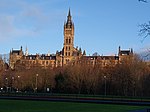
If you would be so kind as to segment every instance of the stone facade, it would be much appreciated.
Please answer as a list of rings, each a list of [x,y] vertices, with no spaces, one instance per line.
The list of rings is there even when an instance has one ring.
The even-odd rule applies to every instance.
[[[21,59],[22,59],[24,52],[23,54],[22,45],[20,49],[21,50],[13,50],[13,48],[11,52],[10,50],[9,64],[9,65],[12,69],[15,68],[15,65],[17,62],[18,61]]]
[[[75,49],[74,44],[74,29],[75,31],[74,25],[71,14],[70,9],[69,10],[69,14],[68,12],[67,20],[64,25],[64,40],[63,47],[61,51],[57,51],[56,54],[46,54],[39,55],[41,54],[29,55],[26,47],[25,55],[23,52],[21,46],[20,50],[14,50],[10,51],[10,57],[9,66],[13,69],[15,69],[16,66],[20,64],[26,66],[24,67],[29,68],[33,66],[38,66],[46,68],[49,67],[61,67],[65,65],[72,64],[70,65],[78,64],[95,65],[99,65],[103,67],[106,66],[114,66],[124,58],[133,54],[133,50],[121,50],[119,46],[118,55],[116,56],[86,56],[86,52],[84,51],[82,52],[81,48],[76,47]]]
[[[5,64],[1,56],[0,58],[0,71],[3,69]]]

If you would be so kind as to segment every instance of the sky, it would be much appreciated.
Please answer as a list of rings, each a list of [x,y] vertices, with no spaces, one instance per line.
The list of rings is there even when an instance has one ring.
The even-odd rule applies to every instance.
[[[27,46],[29,54],[36,54],[34,53],[46,54],[49,52],[55,54],[57,50],[60,51],[63,47],[63,25],[67,18],[69,8],[70,8],[72,17],[75,27],[75,36],[74,45],[82,48],[82,50],[86,50],[86,55],[91,55],[96,52],[100,55],[114,55],[118,53],[118,47],[121,46],[121,49],[128,49],[132,48],[136,52],[140,52],[150,47],[150,37],[147,38],[141,43],[142,37],[139,36],[139,25],[146,22],[150,21],[150,1],[147,3],[138,2],[138,0],[0,0],[0,54],[5,54],[9,53],[13,49],[19,49],[22,45],[24,52]]]

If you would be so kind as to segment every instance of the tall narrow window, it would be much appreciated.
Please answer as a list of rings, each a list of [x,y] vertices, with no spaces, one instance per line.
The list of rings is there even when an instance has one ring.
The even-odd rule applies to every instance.
[[[71,43],[71,39],[69,39],[69,45]]]
[[[67,57],[67,53],[66,51],[66,55]]]
[[[49,64],[47,60],[46,63],[47,66]]]
[[[66,39],[66,43],[68,43],[68,39]]]

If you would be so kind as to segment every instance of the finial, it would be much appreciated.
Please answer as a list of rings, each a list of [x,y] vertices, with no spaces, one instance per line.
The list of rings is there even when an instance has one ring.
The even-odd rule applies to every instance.
[[[83,56],[86,56],[86,53],[84,49],[83,54]]]
[[[25,57],[26,56],[28,56],[28,49],[26,45]]]
[[[121,47],[119,45],[119,53],[121,51]]]
[[[21,52],[22,50],[22,45],[21,47]]]
[[[131,48],[131,53],[133,53],[133,48]]]

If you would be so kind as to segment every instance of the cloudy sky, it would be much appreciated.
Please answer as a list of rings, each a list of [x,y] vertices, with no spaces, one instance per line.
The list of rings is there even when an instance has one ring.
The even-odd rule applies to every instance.
[[[70,6],[72,18],[75,25],[75,46],[81,47],[83,50],[85,49],[87,53],[92,55],[95,52],[105,55],[113,55],[118,53],[118,46],[121,46],[122,49],[126,49],[133,48],[137,53],[150,47],[150,37],[141,42],[142,38],[138,35],[139,28],[138,25],[149,21],[150,19],[150,3],[142,3],[137,0],[0,0],[0,54],[8,53],[12,49],[20,49],[20,46],[23,46],[24,51],[27,45],[30,54],[41,53],[39,54],[54,53],[58,50],[61,50],[63,46],[63,26],[67,16],[69,8]]]

